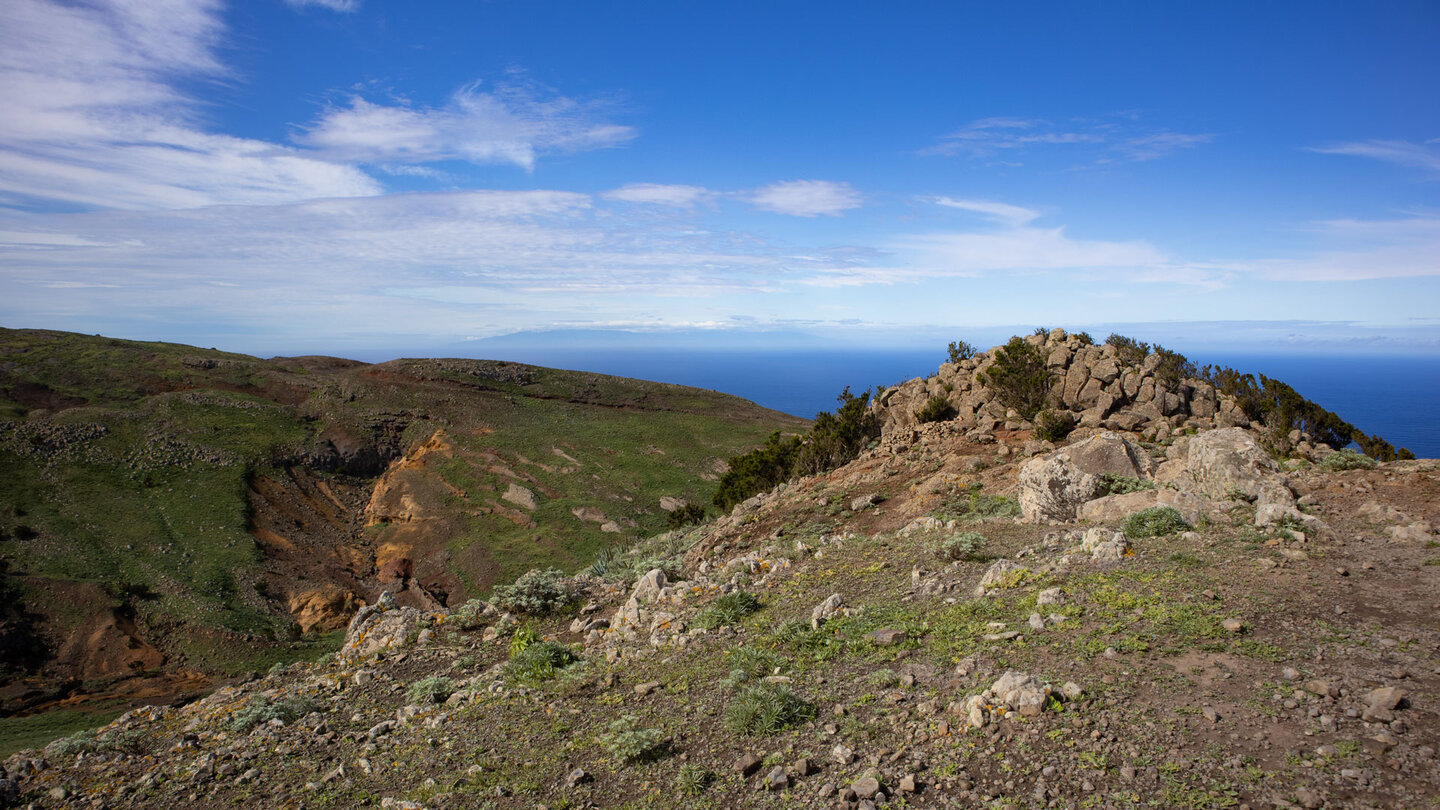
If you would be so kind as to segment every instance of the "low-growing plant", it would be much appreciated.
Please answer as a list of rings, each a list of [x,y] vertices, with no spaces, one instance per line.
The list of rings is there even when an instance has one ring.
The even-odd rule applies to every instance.
[[[521,653],[528,647],[541,640],[539,634],[531,625],[525,625],[514,629],[509,648],[509,656],[513,658]]]
[[[510,658],[502,668],[503,674],[512,681],[534,684],[554,679],[559,672],[579,661],[579,657],[567,646],[555,642],[540,641],[528,645]]]
[[[814,707],[790,690],[787,685],[775,683],[762,683],[744,688],[729,705],[725,712],[725,722],[732,732],[741,735],[758,735],[771,734],[814,717]]]
[[[638,716],[626,714],[610,723],[607,732],[598,736],[597,742],[621,762],[625,764],[656,758],[663,752],[667,745],[667,738],[661,730],[641,728]]]
[[[882,668],[870,672],[866,677],[866,681],[870,686],[883,689],[888,688],[893,688],[899,684],[899,677],[893,669],[886,668]]]
[[[481,627],[484,623],[482,615],[486,605],[480,600],[472,598],[451,613],[446,622],[447,627],[452,624],[459,630],[471,631]]]
[[[433,675],[415,682],[407,689],[407,696],[412,703],[423,704],[442,703],[456,691],[455,681],[447,677]]]
[[[255,695],[231,717],[230,727],[237,732],[244,733],[259,725],[275,720],[288,723],[321,709],[319,702],[312,697],[304,695],[294,695],[275,701],[260,695]]]
[[[548,569],[532,569],[515,580],[511,585],[497,589],[494,601],[501,608],[516,613],[539,615],[556,611],[572,600],[565,573],[553,567]]]
[[[1155,485],[1153,481],[1111,473],[1103,473],[1100,477],[1100,495],[1118,495],[1154,489]]]
[[[1131,514],[1122,523],[1121,528],[1126,536],[1134,538],[1166,536],[1191,529],[1191,526],[1175,508],[1166,506],[1148,508]]]
[[[937,511],[936,516],[943,518],[952,518],[962,522],[980,522],[988,520],[1009,518],[1019,516],[1020,512],[1017,500],[1005,496],[984,494],[979,484],[975,484],[963,491],[963,495],[953,495],[947,498],[943,506]]]
[[[1375,460],[1365,455],[1349,449],[1343,449],[1326,455],[1317,465],[1328,471],[1336,472],[1360,469],[1366,470],[1375,469],[1378,464]]]
[[[748,592],[741,590],[736,590],[716,598],[706,607],[695,615],[692,626],[713,630],[723,626],[735,625],[745,617],[759,610],[761,606],[757,598]]]
[[[962,532],[943,539],[936,547],[936,552],[939,556],[953,560],[959,560],[972,559],[982,552],[988,541],[984,536],[976,532]]]
[[[696,796],[705,791],[715,779],[714,772],[701,766],[690,763],[686,763],[679,768],[676,777],[676,788],[681,794],[689,796]]]
[[[805,650],[814,649],[824,646],[828,639],[827,634],[820,630],[813,628],[807,620],[797,618],[784,621],[776,627],[773,635],[777,642],[788,647]]]
[[[1077,424],[1073,414],[1069,411],[1048,409],[1038,413],[1035,418],[1034,437],[1045,441],[1058,442],[1064,440],[1075,428]]]
[[[729,668],[729,675],[720,682],[726,688],[734,688],[746,683],[763,679],[779,670],[783,670],[789,663],[785,658],[774,652],[748,645],[727,650],[725,654],[726,663]]]

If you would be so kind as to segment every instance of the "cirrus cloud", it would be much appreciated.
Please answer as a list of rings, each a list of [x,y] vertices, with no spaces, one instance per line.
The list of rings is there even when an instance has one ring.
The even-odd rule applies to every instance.
[[[745,196],[752,205],[762,210],[798,217],[840,216],[844,211],[860,207],[864,196],[847,183],[815,180],[797,180],[774,183],[754,190]]]

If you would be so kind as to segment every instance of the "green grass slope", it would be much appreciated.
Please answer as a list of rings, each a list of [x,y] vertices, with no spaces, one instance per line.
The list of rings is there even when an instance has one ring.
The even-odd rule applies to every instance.
[[[384,560],[402,556],[410,568],[409,585],[445,599],[478,596],[532,566],[583,566],[597,550],[664,529],[663,496],[705,503],[720,463],[779,429],[800,429],[804,422],[719,393],[599,375],[477,360],[401,360],[375,365],[330,358],[258,358],[174,344],[137,342],[56,332],[0,329],[0,578],[0,641],[8,648],[0,707],[33,706],[75,689],[66,676],[93,690],[139,676],[191,668],[214,674],[268,666],[268,661],[310,655],[316,640],[298,640],[287,601],[296,594],[330,584],[371,600],[388,584],[377,578]],[[376,486],[385,486],[410,508],[403,523],[378,518],[364,507]],[[534,494],[533,507],[504,500],[513,483]],[[418,459],[409,456],[437,436],[447,449]],[[393,463],[408,471],[381,475]]]

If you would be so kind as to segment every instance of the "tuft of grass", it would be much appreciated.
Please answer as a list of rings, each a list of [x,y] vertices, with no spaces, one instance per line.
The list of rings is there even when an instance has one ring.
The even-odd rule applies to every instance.
[[[763,683],[743,689],[725,710],[725,720],[728,727],[733,733],[740,735],[767,735],[812,718],[815,713],[814,707],[794,693],[785,684]]]
[[[676,788],[682,794],[688,796],[696,796],[704,792],[715,781],[715,773],[707,768],[687,762],[679,768],[676,777]]]
[[[741,589],[716,597],[708,606],[697,613],[692,623],[693,626],[709,629],[716,629],[723,626],[733,626],[749,615],[759,610],[762,605],[754,595]]]
[[[1175,508],[1162,506],[1145,509],[1129,515],[1121,525],[1121,529],[1127,537],[1136,538],[1165,536],[1188,530],[1192,528]]]

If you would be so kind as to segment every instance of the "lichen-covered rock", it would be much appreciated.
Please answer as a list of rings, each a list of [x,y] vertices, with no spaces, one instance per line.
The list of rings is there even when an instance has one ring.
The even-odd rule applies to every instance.
[[[975,591],[976,597],[983,596],[990,590],[1006,589],[1017,585],[1029,571],[1027,567],[1008,559],[1001,559],[994,562],[983,576]]]
[[[1107,474],[1139,478],[1145,478],[1154,472],[1154,462],[1136,445],[1118,434],[1106,431],[1051,453],[1032,459],[1021,466],[1017,496],[1022,515],[1028,521],[1071,521],[1076,518],[1079,507],[1099,494],[1102,475]]]
[[[418,634],[423,614],[420,610],[410,607],[396,607],[393,599],[387,591],[375,605],[363,608],[356,613],[349,625],[340,652],[342,656],[365,657],[386,650],[405,646]]]
[[[1232,494],[1244,494],[1248,499],[1260,496],[1262,482],[1279,473],[1279,467],[1248,430],[1235,427],[1208,431],[1193,437],[1186,443],[1182,467],[1176,468],[1168,464],[1173,480],[1183,490],[1189,490],[1214,499],[1226,499]]]

